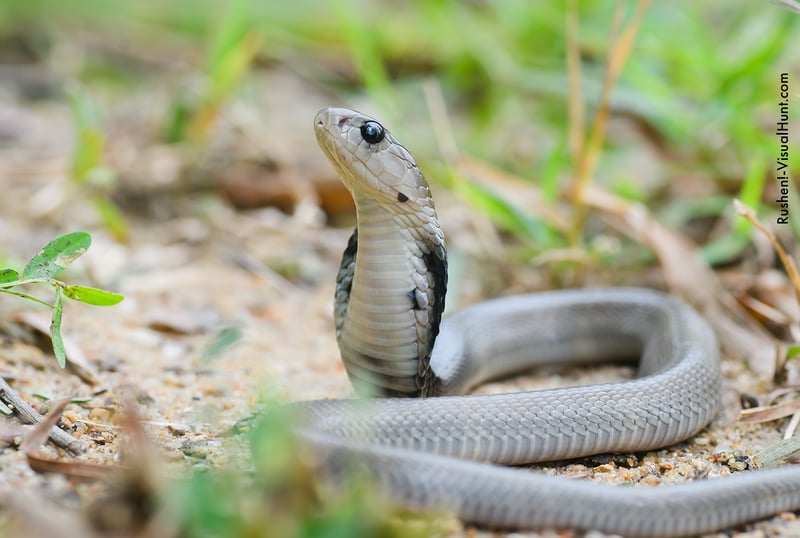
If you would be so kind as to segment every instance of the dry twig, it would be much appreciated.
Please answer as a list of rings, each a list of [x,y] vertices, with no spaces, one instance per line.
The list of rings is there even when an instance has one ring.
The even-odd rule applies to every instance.
[[[46,418],[41,415],[34,409],[13,389],[6,383],[4,379],[0,378],[0,400],[11,408],[23,424],[38,424]],[[71,435],[67,432],[55,426],[55,424],[60,416],[60,412],[46,431],[52,443],[75,454],[80,454],[85,452],[86,448],[85,444]]]

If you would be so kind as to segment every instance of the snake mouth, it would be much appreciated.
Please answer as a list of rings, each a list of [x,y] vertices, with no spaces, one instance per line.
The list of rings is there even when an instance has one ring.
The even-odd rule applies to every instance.
[[[352,119],[352,113],[348,114],[349,110],[329,107],[319,110],[315,116],[314,122],[318,133],[321,131],[327,131],[331,134],[343,134],[345,125],[348,121]]]

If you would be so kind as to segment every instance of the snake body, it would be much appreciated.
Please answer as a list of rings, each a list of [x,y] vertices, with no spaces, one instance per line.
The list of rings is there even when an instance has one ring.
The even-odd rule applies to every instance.
[[[315,115],[315,130],[319,144],[354,197],[359,223],[346,249],[337,280],[335,319],[342,360],[357,392],[382,397],[368,400],[322,400],[300,404],[305,419],[297,432],[322,455],[327,474],[339,478],[356,462],[392,497],[412,507],[449,509],[467,521],[493,527],[594,529],[631,536],[684,536],[722,529],[783,511],[800,509],[800,468],[787,467],[668,487],[619,488],[496,466],[549,461],[616,451],[641,451],[672,445],[701,431],[717,413],[721,379],[716,338],[708,325],[693,309],[676,299],[654,291],[625,288],[547,292],[487,301],[442,317],[447,278],[444,240],[427,183],[408,151],[378,121],[349,109],[327,108]],[[637,379],[609,384],[490,396],[458,396],[483,381],[540,365],[607,361],[611,359],[639,360]]]

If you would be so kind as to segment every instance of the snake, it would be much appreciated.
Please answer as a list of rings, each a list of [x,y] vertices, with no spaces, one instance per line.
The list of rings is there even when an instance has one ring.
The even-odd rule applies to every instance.
[[[642,288],[606,288],[547,291],[493,299],[443,314],[447,284],[447,255],[430,187],[411,154],[378,120],[346,108],[323,108],[313,118],[317,142],[354,198],[357,225],[347,244],[337,276],[334,309],[336,336],[344,366],[358,397],[347,399],[326,399],[299,403],[298,435],[319,455],[323,474],[337,483],[355,471],[365,474],[387,497],[412,509],[447,510],[465,522],[492,529],[572,529],[651,537],[688,536],[729,528],[786,511],[800,510],[800,467],[784,466],[665,486],[620,487],[510,467],[618,452],[641,452],[675,445],[700,433],[716,415],[720,406],[721,376],[718,342],[708,323],[688,304],[666,293]],[[636,378],[611,383],[505,394],[476,395],[468,393],[483,382],[542,366],[567,364],[585,366],[612,360],[638,362]]]

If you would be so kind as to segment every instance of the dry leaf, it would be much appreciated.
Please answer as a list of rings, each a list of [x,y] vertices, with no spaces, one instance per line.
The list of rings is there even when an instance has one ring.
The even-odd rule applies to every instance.
[[[773,405],[742,410],[740,413],[739,421],[745,423],[761,423],[779,419],[792,415],[800,411],[800,399],[793,399],[788,401]]]

